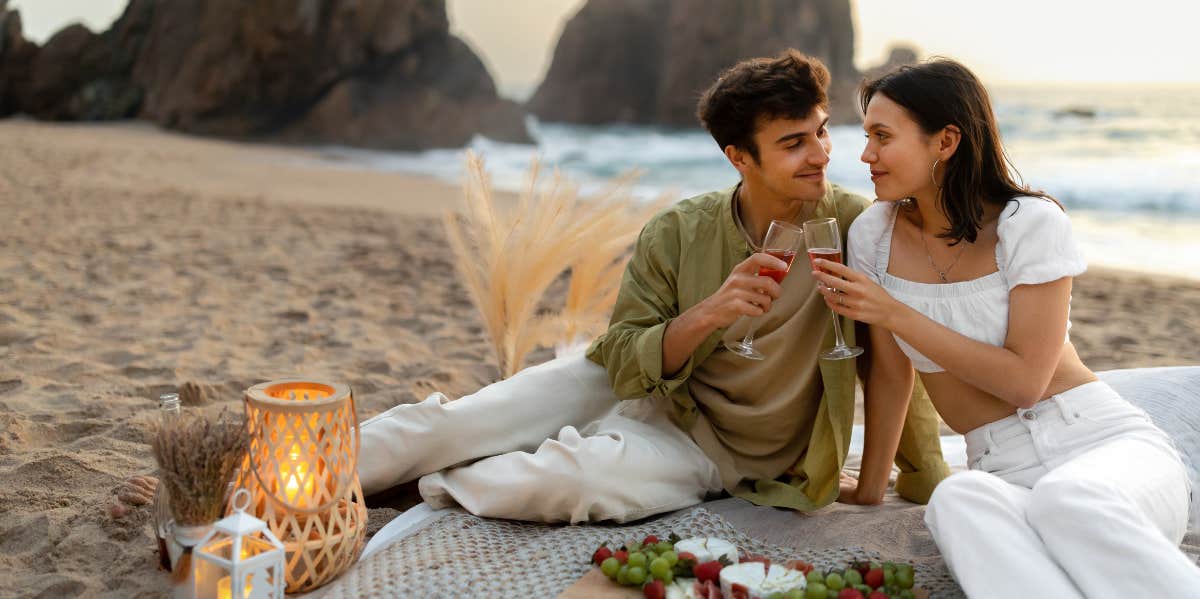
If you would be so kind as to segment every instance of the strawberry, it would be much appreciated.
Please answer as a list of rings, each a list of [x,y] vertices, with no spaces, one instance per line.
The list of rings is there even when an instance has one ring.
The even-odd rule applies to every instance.
[[[613,556],[613,551],[605,545],[600,546],[592,556],[592,562],[596,565],[600,565],[606,558]]]
[[[734,583],[731,588],[731,597],[728,599],[750,599],[750,593],[748,587],[740,584]]]
[[[653,580],[643,586],[643,594],[646,599],[665,599],[666,593],[664,582],[660,580]]]
[[[694,562],[698,560],[693,553],[689,552],[682,552],[677,555],[680,561],[690,560]]]
[[[711,581],[715,583],[719,583],[719,574],[723,566],[719,561],[711,561],[705,563],[696,565],[693,569],[693,573],[700,582]]]
[[[799,571],[806,575],[814,569],[814,566],[802,560],[792,560],[786,563],[787,568]]]
[[[836,599],[864,599],[863,595],[859,590],[847,587],[842,589],[838,595]]]
[[[642,542],[643,546],[648,546],[657,544],[659,541],[658,537],[654,535],[648,535]]]
[[[889,599],[888,595],[882,591],[876,590],[871,592],[867,599]]]
[[[864,583],[868,586],[874,589],[884,586],[885,580],[884,572],[882,568],[876,568],[869,571],[864,577]]]
[[[628,557],[628,552],[624,550],[618,550],[611,555],[614,557],[622,564],[626,564]]]

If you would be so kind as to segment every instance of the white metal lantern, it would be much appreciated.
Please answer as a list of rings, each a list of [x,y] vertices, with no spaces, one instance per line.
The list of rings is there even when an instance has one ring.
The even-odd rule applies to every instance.
[[[215,523],[212,530],[194,549],[192,582],[196,597],[223,599],[282,599],[284,595],[284,546],[263,521],[248,514],[245,510],[250,505],[251,495],[246,489],[239,489],[232,497],[233,513]]]

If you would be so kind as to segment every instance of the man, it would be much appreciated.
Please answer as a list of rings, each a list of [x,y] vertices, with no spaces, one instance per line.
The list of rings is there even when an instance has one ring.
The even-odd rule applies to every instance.
[[[831,146],[827,125],[829,71],[818,61],[792,50],[776,58],[743,61],[723,74],[700,100],[698,116],[742,178],[736,187],[685,200],[657,215],[644,227],[625,274],[610,326],[582,356],[561,358],[529,369],[452,403],[438,393],[418,404],[399,406],[363,424],[359,472],[367,494],[419,476],[420,494],[434,507],[457,504],[478,515],[537,521],[633,520],[695,504],[721,489],[759,504],[811,511],[837,500],[854,416],[855,360],[819,361],[818,354],[833,344],[832,318],[803,267],[778,284],[757,269],[787,267],[779,259],[753,251],[773,219],[799,223],[812,218],[836,217],[843,235],[868,202],[824,180]],[[899,446],[897,492],[922,503],[949,471],[941,457],[935,411],[920,391],[910,404],[901,437],[874,443],[875,452]],[[767,356],[763,361],[748,360],[724,349],[723,341],[743,338],[750,318],[760,316],[754,345]],[[844,501],[871,503],[882,499],[857,497],[848,492]]]

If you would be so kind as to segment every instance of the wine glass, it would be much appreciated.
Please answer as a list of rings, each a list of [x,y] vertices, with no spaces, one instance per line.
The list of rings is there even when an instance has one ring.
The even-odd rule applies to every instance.
[[[781,284],[789,269],[804,239],[803,229],[785,221],[772,220],[763,241],[761,251],[781,260],[786,264],[784,270],[759,267],[758,276],[767,276]],[[761,360],[766,357],[753,346],[754,336],[759,323],[759,319],[752,319],[749,330],[742,340],[726,342],[725,347],[736,354],[749,359]]]
[[[807,250],[813,269],[829,274],[829,271],[816,267],[815,259],[822,259],[841,264],[843,260],[842,253],[842,240],[837,220],[833,218],[823,218],[804,222],[803,228]],[[864,350],[860,347],[845,345],[839,314],[833,312],[833,320],[836,342],[834,347],[819,355],[822,359],[837,360],[851,358],[862,354]]]

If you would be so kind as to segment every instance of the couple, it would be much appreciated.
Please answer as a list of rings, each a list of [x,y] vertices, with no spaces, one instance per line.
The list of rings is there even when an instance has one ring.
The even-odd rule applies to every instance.
[[[810,511],[837,501],[867,505],[881,502],[894,462],[900,469],[894,489],[906,499],[927,505],[926,522],[953,574],[970,596],[1156,596],[1200,587],[1200,571],[1176,548],[1186,528],[1189,482],[1171,440],[1083,365],[1068,338],[1071,279],[1085,270],[1058,202],[1013,182],[986,91],[967,68],[946,59],[903,68],[864,84],[861,93],[868,142],[861,158],[870,168],[878,200],[874,204],[825,181],[831,146],[827,123],[829,71],[817,60],[790,50],[776,58],[745,61],[724,72],[699,101],[698,116],[742,178],[738,186],[682,201],[656,216],[642,231],[624,277],[609,329],[582,355],[560,357],[453,402],[437,392],[421,403],[397,406],[363,423],[359,475],[368,494],[417,477],[420,493],[434,508],[458,504],[479,516],[540,521],[628,521],[692,505],[723,491],[758,504]],[[784,267],[780,260],[756,251],[772,219],[793,222],[832,217],[847,236],[848,264],[820,263],[821,272],[793,272],[778,284],[758,269]],[[866,331],[867,354],[855,360],[821,361],[817,355],[834,344],[829,308]],[[865,448],[859,479],[842,476],[854,414],[854,385],[859,373],[865,382]],[[970,471],[950,476],[939,446],[938,417],[966,436]],[[724,349],[724,342],[741,339],[749,325],[747,317],[758,317],[756,345],[768,358],[753,362]]]

